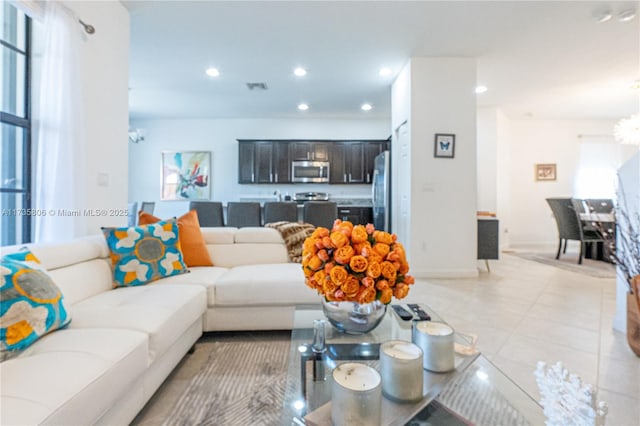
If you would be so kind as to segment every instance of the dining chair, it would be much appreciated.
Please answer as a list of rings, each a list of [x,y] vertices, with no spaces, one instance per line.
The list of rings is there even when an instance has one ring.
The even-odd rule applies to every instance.
[[[143,211],[150,214],[153,214],[155,206],[155,202],[143,202],[145,201],[141,202],[141,211]]]
[[[303,218],[304,222],[330,229],[333,227],[333,224],[338,215],[337,204],[336,202],[324,201],[309,201],[304,203],[303,214]]]
[[[558,230],[559,242],[556,259],[559,259],[561,252],[566,253],[567,244],[568,240],[575,240],[580,242],[580,248],[578,264],[582,264],[583,257],[586,244],[596,242],[604,242],[602,236],[594,229],[586,229],[580,218],[580,212],[583,210],[581,200],[577,200],[570,198],[547,198],[546,200],[550,207],[555,218]]]
[[[138,208],[137,210],[138,203],[136,202],[130,202],[132,203],[128,203],[128,227],[132,227],[136,226],[138,214]]]
[[[590,212],[595,213],[612,213],[614,209],[614,204],[612,199],[586,199],[584,200]]]
[[[296,202],[265,202],[263,207],[264,223],[270,223],[282,221],[293,222],[298,222],[298,210]]]
[[[189,210],[196,210],[198,216],[198,220],[201,227],[224,227],[223,206],[221,202],[207,201],[191,201],[189,205]]]
[[[261,226],[261,210],[260,203],[256,202],[229,202],[227,205],[227,226],[232,227],[257,227]]]

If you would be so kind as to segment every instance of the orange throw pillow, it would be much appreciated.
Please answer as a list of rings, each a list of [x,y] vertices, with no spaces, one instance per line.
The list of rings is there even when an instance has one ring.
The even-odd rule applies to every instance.
[[[185,264],[190,267],[195,266],[213,266],[205,241],[202,235],[196,210],[192,210],[177,219],[179,231],[179,238],[180,244],[183,254]],[[139,225],[146,225],[155,223],[161,221],[161,219],[143,211],[139,211]]]

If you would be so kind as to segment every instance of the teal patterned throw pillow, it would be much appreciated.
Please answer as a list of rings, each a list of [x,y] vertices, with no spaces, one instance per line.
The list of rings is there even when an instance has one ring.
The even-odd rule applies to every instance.
[[[114,286],[121,287],[142,285],[163,278],[187,272],[187,268],[184,262],[178,236],[178,227],[175,217],[174,219],[136,227],[122,228],[102,228],[110,253],[114,279]]]
[[[6,360],[16,355],[47,333],[66,326],[71,319],[64,303],[64,297],[35,255],[29,251],[22,251],[3,256],[1,260],[0,272],[2,276],[0,291],[0,360]]]

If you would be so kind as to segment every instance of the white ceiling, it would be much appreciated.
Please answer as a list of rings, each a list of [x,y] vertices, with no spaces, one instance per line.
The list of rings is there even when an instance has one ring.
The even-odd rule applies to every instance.
[[[638,111],[640,95],[629,88],[633,80],[640,79],[640,29],[638,17],[627,23],[615,19],[597,24],[593,14],[608,8],[616,14],[624,9],[639,9],[639,2],[628,2],[416,1],[367,1],[231,2],[197,1],[122,1],[131,13],[130,111],[133,118],[296,117],[373,117],[386,118],[390,116],[390,88],[396,74],[411,56],[460,56],[477,58],[477,83],[489,86],[489,91],[478,96],[478,106],[500,106],[511,118],[618,118]],[[266,82],[269,88],[265,93],[248,91],[245,82]],[[203,71],[210,66],[218,67],[222,75],[216,79],[208,78]],[[309,72],[304,79],[291,74],[295,66],[304,66]],[[381,78],[377,72],[384,65],[394,71],[391,77]],[[365,101],[373,104],[374,109],[366,114],[358,108]],[[298,102],[307,102],[311,108],[304,113],[295,109]]]

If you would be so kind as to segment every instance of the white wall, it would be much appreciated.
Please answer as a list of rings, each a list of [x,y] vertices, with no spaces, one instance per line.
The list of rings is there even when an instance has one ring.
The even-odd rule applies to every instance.
[[[625,219],[629,218],[633,221],[636,218],[640,217],[640,152],[637,152],[619,169],[618,174],[620,180],[619,197],[626,211],[626,216],[618,215],[620,229],[628,236],[634,234],[629,230],[633,229],[637,232],[640,225],[638,222],[631,224]],[[624,278],[622,272],[618,271],[616,287],[616,312],[613,321],[613,328],[625,333],[626,329],[627,294],[629,290],[629,285]],[[618,242],[620,248],[621,240],[619,237]]]
[[[477,207],[478,211],[482,211],[497,212],[497,206],[498,145],[498,110],[495,108],[479,108],[477,112],[477,172],[478,176],[477,183]]]
[[[410,155],[406,158],[400,157],[392,175],[395,180],[399,169],[410,166],[411,174],[410,213],[408,218],[411,240],[408,249],[412,273],[420,277],[456,277],[477,275],[476,245],[477,237],[476,206],[477,179],[476,170],[476,103],[474,91],[476,76],[475,60],[464,58],[412,58],[409,66],[404,69],[392,87],[392,106],[393,126],[397,125],[407,117],[410,128]],[[451,133],[456,134],[455,159],[434,158],[434,137],[435,133]],[[407,72],[410,76],[410,85],[406,80]],[[407,101],[411,107],[406,110]]]
[[[398,240],[403,242],[409,259],[411,255],[411,182],[412,167],[411,160],[411,126],[409,122],[411,114],[411,62],[408,62],[397,76],[392,86],[392,119],[391,167],[392,173],[391,188],[391,230],[398,235]]]
[[[508,229],[512,246],[524,245],[557,244],[557,229],[555,221],[545,199],[551,197],[570,197],[574,195],[575,185],[574,179],[577,170],[581,139],[577,135],[592,135],[589,137],[600,137],[611,134],[615,120],[509,120],[509,182],[510,186],[509,195],[510,221]],[[534,167],[536,163],[557,163],[557,181],[534,181]]]
[[[128,119],[129,31],[129,13],[119,1],[75,1],[66,3],[83,21],[95,26],[96,32],[92,35],[88,35],[80,55],[80,64],[84,77],[82,90],[84,101],[84,111],[86,142],[86,176],[78,176],[77,179],[86,179],[86,209],[122,209],[127,207],[128,177],[128,152],[127,141]],[[126,216],[86,217],[87,234],[99,233],[101,226],[126,225]],[[108,182],[107,186],[98,186],[98,177],[101,173],[107,175]]]
[[[162,151],[199,150],[212,152],[211,199],[226,202],[246,198],[271,196],[277,188],[282,194],[309,191],[329,192],[333,196],[371,197],[371,185],[288,184],[238,184],[238,139],[387,139],[389,135],[389,120],[289,119],[213,119],[171,120],[133,120],[131,127],[143,129],[145,140],[137,144],[129,143],[129,201],[156,201],[160,214],[183,214],[188,203],[177,201],[160,202],[160,171]]]
[[[506,248],[510,246],[510,233],[509,229],[511,222],[511,181],[509,173],[511,158],[511,151],[510,142],[511,138],[510,121],[499,108],[496,112],[497,126],[496,140],[497,142],[496,147],[497,151],[496,200],[497,204],[496,208],[497,215],[499,222],[499,244],[500,248]]]

